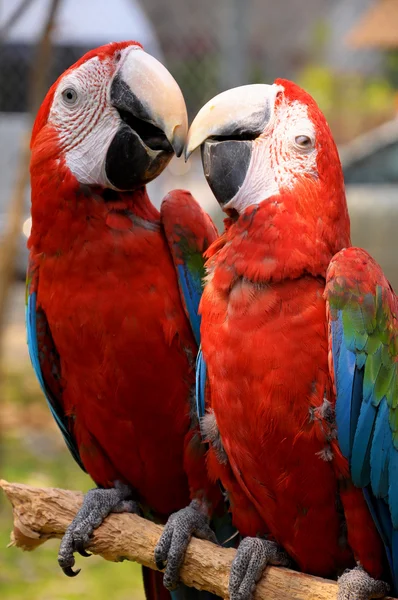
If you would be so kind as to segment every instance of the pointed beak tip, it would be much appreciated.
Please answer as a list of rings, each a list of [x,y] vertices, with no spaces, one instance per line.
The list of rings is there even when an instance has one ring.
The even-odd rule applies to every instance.
[[[201,144],[196,143],[196,139],[193,139],[192,132],[192,125],[191,128],[188,133],[187,137],[186,142],[184,153],[184,154],[185,161],[186,163],[193,153]]]
[[[186,163],[190,157],[192,153],[192,151],[186,145],[184,153],[184,159]]]
[[[184,97],[178,84],[166,67],[155,58],[141,49],[138,53],[135,48],[134,51],[130,51],[119,70],[119,74],[127,86],[134,92],[138,102],[143,105],[147,114],[147,120],[161,129],[166,136],[176,156],[180,157],[184,149],[188,128],[188,119]]]
[[[174,127],[171,137],[170,142],[175,154],[179,159],[183,153],[186,140],[186,133],[187,135],[186,128],[183,124],[179,124]]]

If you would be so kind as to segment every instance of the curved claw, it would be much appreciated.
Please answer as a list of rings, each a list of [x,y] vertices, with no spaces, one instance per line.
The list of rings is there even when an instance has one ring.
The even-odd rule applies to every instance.
[[[165,569],[167,562],[163,560],[155,558],[156,566],[158,570],[163,571],[161,570]],[[156,553],[156,550],[155,551]]]
[[[81,556],[85,557],[89,557],[93,554],[87,552],[84,546],[88,543],[91,536],[86,535],[88,536],[84,537],[86,538],[78,537],[73,540],[73,550],[74,552],[78,552]]]
[[[155,561],[158,569],[165,570],[163,582],[165,587],[170,591],[174,590],[177,587],[179,579],[179,572],[185,556],[186,549],[193,535],[202,539],[206,539],[218,544],[217,539],[213,531],[210,527],[208,518],[200,509],[200,504],[196,501],[192,501],[189,506],[171,515],[155,548]]]
[[[87,552],[83,547],[79,548],[76,547],[76,550],[81,556],[86,557],[91,557],[92,555],[92,554]]]
[[[74,552],[78,552],[82,557],[89,557],[92,555],[85,550],[89,544],[93,532],[111,512],[136,512],[137,508],[137,504],[131,499],[132,491],[128,486],[119,482],[115,482],[115,487],[108,489],[94,489],[89,491],[84,498],[83,505],[65,533],[61,541],[58,558],[58,562],[64,573],[69,577],[75,577],[81,570],[75,571],[71,568],[75,565]]]
[[[75,571],[74,572],[73,568],[70,566],[66,567],[62,567],[62,569],[65,575],[69,577],[73,577],[77,576],[80,572],[81,570],[80,568]]]

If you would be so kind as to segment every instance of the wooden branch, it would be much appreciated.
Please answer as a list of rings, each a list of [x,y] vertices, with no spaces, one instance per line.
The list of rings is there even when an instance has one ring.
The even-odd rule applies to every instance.
[[[13,506],[14,522],[11,545],[27,550],[32,550],[51,538],[61,538],[69,524],[82,504],[83,493],[53,488],[35,488],[21,484],[11,483],[1,480],[0,485]],[[114,514],[107,518],[101,527],[95,532],[88,550],[110,561],[131,560],[155,569],[154,549],[163,528],[134,514]],[[193,539],[189,545],[181,574],[181,580],[189,586],[209,591],[224,598],[228,597],[228,580],[231,563],[235,554],[235,550],[218,547],[207,541]],[[283,600],[335,600],[337,596],[337,587],[335,582],[329,581],[281,568],[269,567],[257,587],[256,600],[264,599]]]

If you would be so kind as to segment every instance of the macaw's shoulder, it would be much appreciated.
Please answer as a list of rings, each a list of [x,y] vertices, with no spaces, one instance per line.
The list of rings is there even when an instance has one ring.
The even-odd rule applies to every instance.
[[[217,231],[211,219],[194,199],[189,192],[182,190],[174,190],[165,197],[161,206],[161,220],[177,274],[181,297],[185,311],[190,322],[197,344],[200,344],[200,318],[197,314],[202,291],[204,272],[204,254],[207,249],[217,237]]]
[[[203,254],[212,242],[217,238],[218,234],[217,230],[209,215],[202,209],[200,205],[193,197],[190,192],[183,190],[173,190],[167,194],[163,200],[161,207],[161,219],[170,247],[174,248],[175,255],[177,259],[184,260],[187,254],[199,252]]]
[[[354,293],[361,295],[369,293],[374,294],[377,286],[393,294],[390,299],[395,298],[393,291],[379,264],[374,260],[370,254],[361,248],[353,247],[349,247],[342,250],[333,257],[330,263],[327,273],[327,281],[325,295],[327,299],[332,299],[334,304],[346,303],[351,295]]]

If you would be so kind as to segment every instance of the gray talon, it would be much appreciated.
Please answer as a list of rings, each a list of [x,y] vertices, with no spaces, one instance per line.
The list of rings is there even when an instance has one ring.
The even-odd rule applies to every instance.
[[[81,569],[77,569],[75,572],[72,568],[73,567],[63,567],[62,569],[66,576],[70,577],[74,577],[78,575],[80,573]]]
[[[129,486],[115,481],[115,487],[110,489],[92,489],[86,494],[81,508],[66,531],[64,536],[61,541],[58,557],[58,563],[67,576],[72,577],[77,576],[81,569],[74,571],[72,567],[75,565],[74,552],[78,552],[83,556],[87,557],[92,556],[84,550],[89,544],[93,531],[100,526],[104,519],[112,512],[138,512],[138,508],[136,503],[130,499],[132,492]]]
[[[92,554],[87,552],[84,548],[79,546],[75,543],[75,549],[80,555],[84,557],[88,557],[92,556]]]
[[[290,561],[288,556],[275,542],[266,540],[260,538],[246,537],[241,542],[231,566],[229,585],[229,590],[230,600],[250,600],[257,584],[265,568],[269,564],[289,567]]]
[[[351,570],[346,570],[338,580],[338,600],[369,600],[379,598],[383,598],[390,591],[390,586],[386,583],[382,581],[374,579],[365,571],[361,565],[359,565]]]
[[[179,579],[179,572],[185,555],[186,549],[193,534],[200,539],[205,539],[218,544],[217,539],[213,531],[210,527],[208,516],[201,511],[201,506],[199,502],[194,499],[189,506],[171,515],[166,525],[155,549],[155,561],[158,569],[162,569],[166,566],[163,582],[165,586],[168,590],[173,590],[177,587]]]

